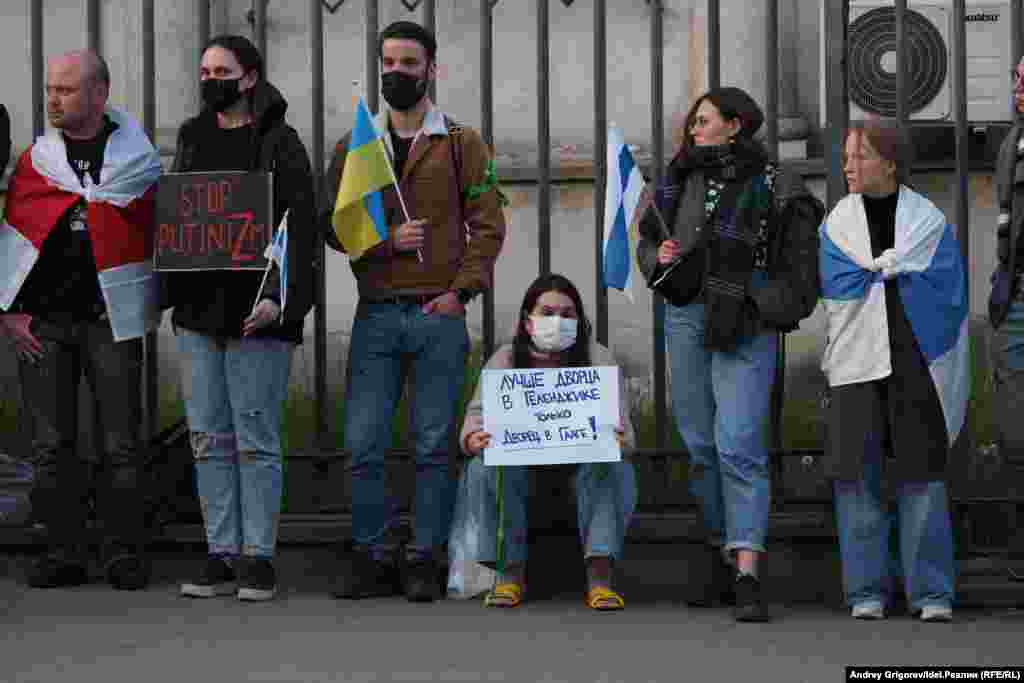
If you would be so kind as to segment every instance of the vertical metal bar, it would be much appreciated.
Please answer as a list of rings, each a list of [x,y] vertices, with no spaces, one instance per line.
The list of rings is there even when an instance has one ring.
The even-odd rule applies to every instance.
[[[424,7],[424,23],[426,27],[436,38],[437,32],[436,7],[436,0],[425,0]],[[428,92],[430,98],[432,102],[437,103],[437,96],[436,79],[430,82]]]
[[[482,134],[485,144],[494,152],[493,120],[494,116],[493,93],[493,9],[491,0],[480,0],[481,14],[480,25],[481,45],[481,108]],[[493,289],[493,271],[492,274],[492,288],[483,293],[483,358],[489,358],[493,353],[496,345],[495,334],[495,301]]]
[[[43,21],[42,0],[31,0],[30,7],[30,42],[33,94],[33,108],[32,112],[33,128],[33,138],[42,135],[45,129],[45,84],[43,46]]]
[[[606,0],[594,0],[594,89],[595,105],[594,192],[596,280],[596,339],[600,344],[607,345],[609,320],[608,303],[608,293],[604,281],[604,261],[603,257],[604,227],[604,206],[608,175],[607,148],[607,120],[608,116],[607,97],[607,21]]]
[[[142,115],[144,128],[148,136],[155,142],[155,25],[154,21],[155,5],[155,0],[142,0],[142,62],[143,110]]]
[[[379,18],[379,0],[367,0],[366,11],[366,78],[365,89],[367,105],[371,113],[376,114],[378,110],[379,100],[379,65],[378,42]]]
[[[1021,3],[1016,1],[1009,2],[1010,8],[1010,16],[1011,28],[1010,32],[1011,48],[1011,57],[1012,67],[1016,68],[1020,61],[1021,57],[1024,52],[1024,27],[1022,27],[1022,12]],[[1010,120],[1016,119],[1016,110],[1013,98],[1011,98],[1009,103],[1011,115]]]
[[[197,0],[197,22],[198,38],[200,45],[200,49],[204,48],[211,38],[211,0]]]
[[[142,0],[142,62],[143,110],[142,114],[144,131],[156,145],[155,70],[155,0]],[[152,440],[159,430],[158,383],[158,336],[156,332],[151,332],[144,337],[144,388],[143,392],[146,418],[147,441]]]
[[[651,0],[651,64],[652,156],[652,179],[656,188],[663,181],[665,163],[664,128],[664,11],[663,0]],[[655,292],[652,303],[653,324],[654,391],[656,446],[659,450],[666,448],[669,423],[667,409],[665,326],[665,306],[663,297]]]
[[[969,192],[967,94],[966,70],[967,66],[966,39],[966,0],[953,0],[953,100],[955,104],[955,149],[957,177],[955,199],[955,218],[958,236],[964,259],[965,267],[969,267],[969,241],[968,237],[969,217]],[[969,288],[970,282],[969,276],[967,282]]]
[[[254,40],[256,46],[264,60],[264,68],[266,74],[267,52],[267,12],[269,0],[253,0],[254,4],[253,8],[254,16]]]
[[[87,0],[85,4],[86,14],[86,47],[97,55],[101,54],[100,41],[100,23],[99,4],[98,0]],[[106,456],[106,449],[98,397],[93,395],[91,403],[92,412],[93,444],[94,453],[93,458],[93,463],[98,465]]]
[[[845,194],[846,188],[842,165],[843,137],[848,121],[846,46],[848,11],[848,0],[825,0],[825,16],[824,21],[826,65],[825,72],[827,97],[826,103],[827,128],[825,137],[826,143],[828,177],[827,182],[827,202],[829,209]]]
[[[779,150],[778,131],[778,99],[779,81],[778,74],[779,52],[779,5],[778,0],[766,0],[765,81],[766,96],[765,105],[766,144],[772,157],[777,159]],[[786,350],[786,335],[780,332],[777,336],[776,368],[771,393],[771,423],[770,430],[772,447],[776,452],[781,451],[783,443],[783,410],[785,390]],[[779,463],[777,458],[773,461]]]
[[[964,267],[966,274],[967,300],[970,301],[971,271],[969,253],[969,205],[967,91],[966,73],[967,65],[966,34],[966,0],[953,0],[952,44],[953,94],[955,125],[956,182],[954,197],[955,219]],[[973,438],[969,420],[954,446],[952,457],[964,458],[968,456],[967,450]]]
[[[895,0],[896,63],[896,118],[901,124],[907,120],[906,97],[907,76],[906,69],[906,20],[907,0]]]
[[[329,432],[329,403],[327,394],[326,289],[326,252],[323,234],[318,229],[315,250],[315,298],[314,321],[315,406],[317,418],[315,442],[320,449],[328,448],[327,439]],[[310,0],[309,7],[311,69],[312,73],[312,166],[314,194],[314,200],[322,190],[322,178],[325,154],[324,129],[325,98],[324,94],[325,76],[324,64],[323,9],[321,0]]]
[[[720,19],[720,0],[707,0],[708,23],[707,34],[708,85],[709,90],[719,87],[721,80],[721,57],[720,46],[721,42]]]
[[[550,79],[549,0],[538,0],[537,24],[538,32],[537,43],[538,77],[538,183],[539,271],[543,274],[551,272],[551,234],[550,229],[551,207],[550,148],[550,102],[549,83]]]
[[[200,111],[202,107],[202,101],[198,77],[199,69],[201,65],[202,53],[205,49],[211,38],[211,0],[196,0],[195,6],[197,18],[197,34],[199,46],[198,54],[193,73],[194,77],[193,80],[195,84],[194,91],[194,103],[195,111]]]
[[[86,11],[87,47],[98,54],[101,54],[100,45],[100,15],[99,0],[87,0]]]
[[[1024,40],[1024,27],[1022,27],[1022,8],[1020,2],[1010,2],[1011,40],[1011,53],[1016,67],[1016,63],[1021,57]]]
[[[766,0],[766,50],[765,54],[766,80],[766,93],[765,108],[766,144],[770,153],[777,158],[778,152],[778,97],[779,81],[778,74],[779,52],[779,32],[778,28],[779,10],[778,0]]]

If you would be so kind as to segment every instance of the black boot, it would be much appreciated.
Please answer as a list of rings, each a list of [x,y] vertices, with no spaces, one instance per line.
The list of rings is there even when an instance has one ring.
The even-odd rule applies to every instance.
[[[762,585],[758,578],[748,574],[740,574],[735,581],[736,603],[733,612],[734,619],[738,622],[766,622],[771,621],[771,617],[765,608]]]
[[[401,578],[397,559],[397,550],[388,553],[389,557],[382,561],[375,560],[368,547],[355,545],[352,541],[346,541],[338,553],[337,573],[330,592],[332,597],[340,599],[356,599],[393,596],[402,594]]]
[[[107,580],[112,587],[119,590],[139,590],[147,587],[151,579],[152,569],[149,558],[141,544],[127,544],[114,542],[109,544],[105,550],[105,572]]]
[[[89,578],[87,566],[82,554],[71,549],[55,547],[34,561],[27,574],[26,579],[27,585],[33,588],[58,588],[79,586],[88,583]]]
[[[103,557],[106,577],[111,586],[120,590],[137,590],[145,588],[149,583],[152,571],[150,559],[146,551],[146,539],[150,536],[146,521],[145,491],[149,488],[136,463],[140,458],[138,452],[122,450],[110,456],[112,461],[104,471],[95,476],[97,512],[102,525],[105,539]]]
[[[406,597],[409,602],[432,602],[440,598],[439,568],[432,552],[424,557],[406,558],[404,577],[404,585]]]
[[[710,546],[705,546],[706,552],[704,557],[707,569],[707,580],[702,584],[694,588],[694,592],[685,600],[688,606],[698,608],[706,608],[715,607],[720,605],[731,606],[736,604],[736,596],[735,583],[736,573],[734,567],[725,560],[720,547]]]

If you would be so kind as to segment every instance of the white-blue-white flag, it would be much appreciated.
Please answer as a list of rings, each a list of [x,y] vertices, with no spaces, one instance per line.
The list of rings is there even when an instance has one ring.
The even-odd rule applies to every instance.
[[[268,261],[264,275],[256,301],[259,302],[268,275],[274,263],[278,265],[280,280],[280,310],[282,319],[285,312],[287,291],[287,254],[288,232],[288,211],[286,211],[271,242],[264,251],[264,256]]]
[[[633,238],[631,234],[631,226],[637,217],[637,210],[641,203],[645,182],[639,168],[636,164],[620,130],[610,125],[608,132],[607,165],[608,173],[605,197],[604,245],[603,260],[603,275],[605,286],[621,290],[632,302],[633,262]]]

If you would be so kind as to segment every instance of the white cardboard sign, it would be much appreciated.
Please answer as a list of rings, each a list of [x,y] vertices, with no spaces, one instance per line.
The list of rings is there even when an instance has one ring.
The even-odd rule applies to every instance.
[[[533,369],[483,370],[480,378],[484,428],[491,436],[490,446],[484,450],[484,465],[513,465],[570,464],[621,461],[621,449],[614,432],[619,420],[619,368],[601,366]]]

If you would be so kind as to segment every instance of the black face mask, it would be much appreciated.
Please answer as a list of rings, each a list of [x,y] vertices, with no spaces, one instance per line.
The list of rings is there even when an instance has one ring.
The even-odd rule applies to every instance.
[[[207,107],[219,113],[223,112],[232,106],[241,98],[240,83],[241,78],[229,79],[215,79],[211,78],[201,82],[201,97]]]
[[[399,111],[408,111],[417,105],[425,95],[427,90],[427,80],[398,71],[392,71],[382,75],[382,95],[392,109]]]

